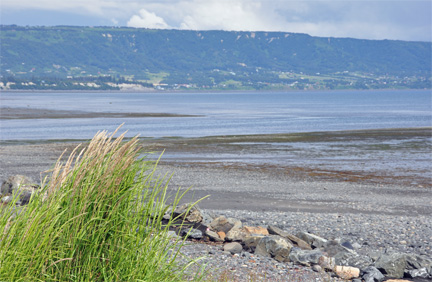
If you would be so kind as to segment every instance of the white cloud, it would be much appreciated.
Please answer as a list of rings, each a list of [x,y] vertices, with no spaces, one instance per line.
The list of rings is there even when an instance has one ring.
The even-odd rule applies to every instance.
[[[141,9],[139,12],[139,15],[135,15],[131,17],[129,21],[127,22],[127,26],[132,27],[143,28],[162,29],[166,29],[171,27],[166,23],[164,19],[158,16],[153,12],[150,12],[145,9]]]
[[[169,28],[203,30],[250,30],[300,32],[318,36],[351,37],[375,39],[431,40],[431,13],[432,5],[430,0],[69,0],[65,1],[53,0],[2,0],[2,14],[6,15],[10,11],[14,11],[13,16],[19,15],[18,10],[47,11],[84,15],[88,18],[94,18],[93,25],[103,22],[109,24],[153,28]],[[38,25],[37,13],[30,19],[21,19],[20,22],[26,22],[30,25]],[[76,25],[83,24],[77,20]]]

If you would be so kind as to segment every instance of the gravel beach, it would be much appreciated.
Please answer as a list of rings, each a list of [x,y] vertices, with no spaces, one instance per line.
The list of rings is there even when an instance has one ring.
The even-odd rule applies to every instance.
[[[339,178],[325,178],[301,171],[273,168],[264,164],[237,163],[219,163],[197,162],[190,159],[176,161],[170,157],[165,161],[163,157],[157,171],[158,176],[172,175],[169,183],[170,191],[192,187],[183,201],[188,202],[210,195],[199,203],[200,208],[214,214],[237,218],[247,225],[260,226],[275,225],[293,234],[303,230],[330,239],[334,239],[358,245],[357,253],[370,255],[389,249],[409,253],[422,254],[432,258],[432,190],[424,180],[422,185],[415,184],[409,185],[397,178],[392,182],[387,181],[356,181]],[[310,268],[281,263],[249,254],[231,255],[224,253],[220,245],[192,244],[184,248],[184,254],[193,257],[205,256],[204,262],[213,273],[213,278],[227,277],[228,281],[328,281],[329,277],[313,272]],[[65,148],[70,152],[77,144],[73,142],[24,144],[10,142],[0,145],[0,180],[5,180],[9,175],[24,174],[38,181],[41,176],[40,172],[50,169]],[[159,144],[145,144],[149,147],[165,147]],[[217,153],[217,148],[214,144],[209,146]]]

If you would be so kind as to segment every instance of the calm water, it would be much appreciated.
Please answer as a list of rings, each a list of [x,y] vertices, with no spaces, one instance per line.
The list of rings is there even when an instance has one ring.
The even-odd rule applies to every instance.
[[[80,139],[90,139],[97,131],[105,129],[111,131],[125,121],[124,129],[129,130],[128,136],[155,137],[175,136],[190,137],[225,135],[259,134],[365,129],[421,127],[432,126],[432,94],[430,90],[420,91],[348,91],[269,93],[98,93],[1,93],[1,107],[18,108],[30,108],[60,110],[73,110],[97,112],[169,113],[203,115],[202,117],[174,118],[97,118],[53,119],[1,120],[0,140]]]

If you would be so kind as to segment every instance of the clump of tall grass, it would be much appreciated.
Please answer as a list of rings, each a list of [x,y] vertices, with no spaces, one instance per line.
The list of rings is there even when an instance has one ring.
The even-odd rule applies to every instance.
[[[85,150],[74,149],[66,162],[57,161],[52,171],[52,176],[44,183],[42,192],[34,195],[29,203],[21,213],[11,220],[11,214],[16,213],[12,204],[4,208],[0,216],[0,281],[168,281],[183,280],[188,264],[178,264],[176,258],[183,242],[179,239],[173,242],[168,235],[168,229],[171,222],[163,225],[162,218],[166,210],[166,199],[167,185],[164,180],[154,177],[155,164],[140,158],[138,141],[136,137],[128,141],[124,141],[124,134],[117,138],[105,132],[96,134]],[[172,205],[176,205],[181,195],[178,194]]]

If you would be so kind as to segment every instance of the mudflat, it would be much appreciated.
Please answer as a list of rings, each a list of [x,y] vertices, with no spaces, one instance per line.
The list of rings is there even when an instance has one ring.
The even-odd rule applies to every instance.
[[[431,128],[416,129],[374,130],[316,133],[190,138],[146,139],[142,141],[143,150],[149,159],[157,159],[161,152],[165,151],[158,165],[156,176],[170,178],[169,187],[173,194],[178,188],[190,190],[182,202],[194,201],[209,196],[199,203],[200,208],[219,214],[241,219],[244,223],[256,226],[272,224],[290,232],[308,231],[327,238],[343,238],[363,245],[359,253],[391,248],[403,252],[425,254],[432,258],[432,176],[428,170],[430,164]],[[43,171],[49,170],[65,149],[69,152],[77,146],[77,142],[8,142],[0,144],[0,180],[16,174],[24,174],[38,181]],[[347,156],[365,156],[360,159]],[[425,171],[417,171],[417,167]]]

